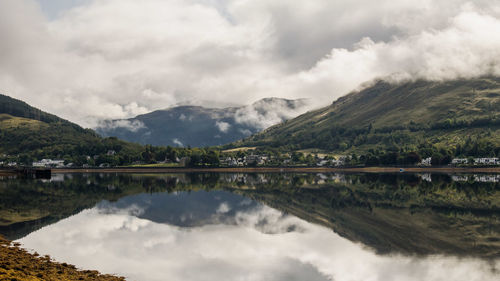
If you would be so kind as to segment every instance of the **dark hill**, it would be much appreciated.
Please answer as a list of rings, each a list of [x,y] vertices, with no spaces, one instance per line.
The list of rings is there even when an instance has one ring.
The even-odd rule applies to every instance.
[[[39,109],[33,107],[24,102],[10,97],[5,95],[0,95],[0,113],[7,114],[15,117],[19,117],[41,121],[47,123],[61,122],[70,123],[54,115],[50,114],[44,112]]]
[[[19,100],[0,94],[0,161],[20,161],[24,164],[31,164],[32,161],[44,158],[53,158],[64,159],[81,165],[88,162],[86,156],[105,154],[111,149],[118,153],[114,158],[118,158],[118,155],[128,155],[127,159],[137,157],[142,149],[140,145],[132,144],[112,138],[102,138],[92,130],[83,128],[75,124],[51,114],[46,113]],[[106,162],[116,163],[119,159],[106,159]]]

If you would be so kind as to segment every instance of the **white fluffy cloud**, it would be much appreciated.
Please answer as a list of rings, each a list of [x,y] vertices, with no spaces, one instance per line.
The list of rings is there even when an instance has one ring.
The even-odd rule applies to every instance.
[[[322,0],[295,2],[284,0],[142,0],[97,0],[75,1],[81,4],[47,19],[35,0],[2,0],[0,7],[0,92],[22,99],[36,106],[86,126],[92,126],[102,118],[124,118],[178,104],[192,104],[220,106],[230,104],[248,104],[264,97],[311,98],[319,106],[327,104],[357,87],[362,83],[378,77],[448,79],[500,73],[500,3],[495,0],[398,1],[340,0],[336,1]]]
[[[121,128],[128,130],[132,132],[136,132],[140,130],[140,129],[144,129],[147,128],[144,123],[138,120],[132,120],[134,121],[126,120],[122,120],[107,120],[99,123],[99,127],[106,130],[111,130]]]
[[[289,100],[270,98],[262,100],[247,106],[242,107],[235,112],[234,118],[237,123],[246,125],[257,129],[262,130],[297,116],[306,111],[314,106],[310,99],[306,100],[302,99],[298,100]]]
[[[229,123],[222,121],[216,121],[216,126],[219,130],[219,131],[223,133],[227,133],[231,126]]]

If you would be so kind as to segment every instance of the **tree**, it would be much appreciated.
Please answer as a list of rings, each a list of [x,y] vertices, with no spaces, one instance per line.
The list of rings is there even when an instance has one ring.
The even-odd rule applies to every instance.
[[[440,161],[441,165],[447,165],[451,163],[452,161],[452,156],[449,154],[447,154],[443,156]]]
[[[405,160],[405,164],[413,165],[418,163],[421,162],[422,159],[420,155],[416,152],[410,152],[406,155]]]
[[[191,156],[190,158],[189,165],[190,166],[192,167],[199,166],[202,164],[202,158],[200,153],[198,152],[194,152]]]
[[[220,162],[219,158],[219,154],[215,151],[209,151],[209,152],[203,155],[203,163],[207,165],[214,166],[219,166]]]
[[[441,165],[441,160],[443,156],[443,155],[439,153],[435,153],[432,155],[431,164],[433,166],[437,166]]]

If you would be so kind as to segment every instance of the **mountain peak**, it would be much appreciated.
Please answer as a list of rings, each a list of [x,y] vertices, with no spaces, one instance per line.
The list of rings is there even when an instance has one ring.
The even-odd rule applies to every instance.
[[[105,120],[96,128],[97,132],[105,136],[114,136],[131,141],[145,144],[178,146],[183,145],[188,145],[199,147],[225,144],[248,136],[268,127],[299,115],[309,109],[309,103],[304,100],[291,100],[272,97],[263,99],[247,106],[220,108],[209,108],[200,106],[188,105],[178,106],[141,115],[134,118],[118,120]]]

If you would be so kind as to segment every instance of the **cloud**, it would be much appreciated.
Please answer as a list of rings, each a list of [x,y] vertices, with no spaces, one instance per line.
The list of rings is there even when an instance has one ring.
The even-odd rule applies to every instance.
[[[248,136],[252,135],[252,132],[250,130],[246,129],[241,129],[239,130],[243,135]]]
[[[180,147],[184,147],[184,144],[178,139],[176,138],[172,140],[174,144]]]
[[[221,214],[228,213],[231,209],[230,205],[226,202],[224,202],[220,204],[216,211],[216,213]]]
[[[59,11],[48,20],[35,0],[3,0],[0,6],[0,91],[85,126],[94,126],[102,119],[125,119],[140,114],[181,104],[206,105],[246,104],[265,97],[310,98],[315,107],[326,105],[369,80],[389,76],[395,79],[419,78],[442,80],[491,74],[499,76],[500,24],[500,2],[491,0],[397,1],[341,0],[337,1],[319,0],[296,3],[285,0],[168,0],[97,0],[79,1],[77,6],[61,11],[43,1],[44,10]],[[250,108],[248,120],[258,120]]]
[[[223,133],[227,133],[231,126],[229,123],[222,121],[216,121],[216,126],[219,130],[219,131]]]
[[[494,270],[500,266],[498,261],[439,256],[422,257],[380,256],[362,246],[340,237],[329,229],[309,223],[267,207],[261,206],[236,215],[237,225],[220,224],[186,228],[152,222],[132,216],[129,210],[103,213],[96,208],[88,210],[37,231],[20,240],[24,247],[31,248],[42,254],[49,254],[57,260],[74,264],[80,268],[93,268],[105,273],[114,273],[135,280],[165,280],[165,275],[170,280],[334,280],[394,280],[407,281],[426,280],[430,281],[453,280],[498,280],[498,273]]]
[[[251,105],[243,107],[237,110],[234,117],[236,123],[247,125],[257,129],[258,130],[262,130],[266,128],[297,116],[312,108],[313,104],[308,100],[289,100],[270,98],[261,100]]]
[[[132,120],[134,121],[126,120],[108,120],[99,123],[98,128],[102,129],[107,131],[117,129],[124,129],[128,130],[132,132],[136,132],[140,130],[141,129],[147,129],[146,125],[142,122],[138,120]]]

